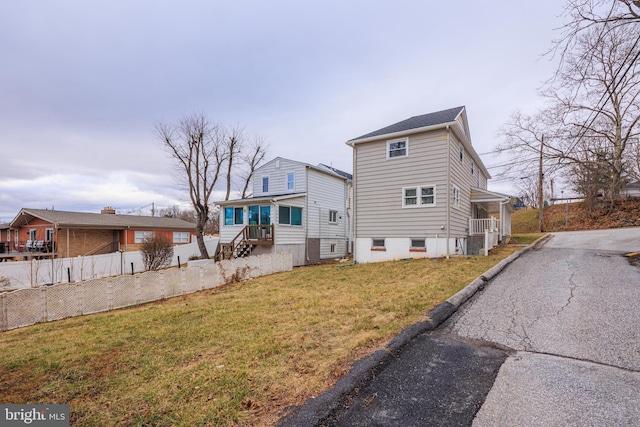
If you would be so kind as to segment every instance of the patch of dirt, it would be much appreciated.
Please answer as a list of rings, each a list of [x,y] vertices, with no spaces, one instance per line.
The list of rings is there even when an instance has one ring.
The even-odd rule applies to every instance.
[[[546,231],[565,231],[588,230],[633,227],[640,227],[640,198],[617,199],[612,203],[609,201],[601,201],[594,207],[589,209],[584,202],[566,204],[560,203],[545,208],[545,223]]]

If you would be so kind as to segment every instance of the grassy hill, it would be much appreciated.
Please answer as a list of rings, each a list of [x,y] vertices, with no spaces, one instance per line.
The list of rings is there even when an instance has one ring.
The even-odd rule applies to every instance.
[[[545,231],[585,230],[632,227],[640,227],[640,199],[622,199],[614,202],[613,206],[608,202],[602,202],[590,211],[583,202],[553,205],[545,208]],[[518,210],[512,214],[512,233],[517,234],[538,232],[537,208],[527,210]]]

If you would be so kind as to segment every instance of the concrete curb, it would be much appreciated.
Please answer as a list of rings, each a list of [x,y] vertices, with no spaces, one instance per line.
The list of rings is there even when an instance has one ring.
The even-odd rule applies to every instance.
[[[531,244],[514,253],[477,278],[460,291],[428,312],[427,319],[416,323],[405,328],[382,349],[374,352],[354,363],[349,373],[338,381],[335,386],[316,397],[308,399],[305,403],[284,417],[278,425],[280,427],[318,426],[326,419],[339,407],[342,398],[347,396],[360,385],[374,376],[393,356],[398,350],[422,333],[436,329],[479,290],[483,289],[485,285],[508,265],[525,253],[533,249],[537,249],[546,243],[553,235],[547,234]]]

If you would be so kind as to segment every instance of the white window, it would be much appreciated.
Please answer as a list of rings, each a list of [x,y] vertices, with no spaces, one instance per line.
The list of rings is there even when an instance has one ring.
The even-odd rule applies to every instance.
[[[462,144],[460,142],[459,147],[459,159],[462,164],[464,161],[464,148]]]
[[[295,190],[295,177],[294,173],[287,173],[287,189],[292,191]]]
[[[331,253],[335,253],[336,251],[336,244],[331,244],[330,247],[330,251]]]
[[[411,239],[411,248],[419,249],[426,248],[426,242],[424,238],[420,239]]]
[[[190,237],[190,233],[188,232],[173,232],[173,243],[189,243]]]
[[[460,191],[458,187],[454,185],[453,187],[452,185],[452,204],[454,208],[459,209],[460,205]]]
[[[473,176],[475,173],[475,162],[472,161],[471,164],[471,175]]]
[[[269,178],[267,177],[263,177],[262,180],[262,191],[263,193],[267,193],[269,190]]]
[[[385,239],[383,238],[381,239],[372,239],[372,248],[385,248]]]
[[[134,243],[143,243],[146,238],[151,238],[154,236],[154,232],[150,231],[135,231],[135,239]]]
[[[334,210],[330,210],[329,213],[329,223],[337,223],[337,218],[338,212]]]
[[[408,138],[404,138],[402,139],[387,141],[387,159],[395,158],[400,157],[408,157]]]
[[[410,187],[403,188],[403,202],[402,206],[405,207],[432,206],[435,205],[436,201],[435,196],[435,185],[430,186]]]
[[[46,229],[45,234],[45,241],[50,242],[52,242],[54,239],[54,230],[52,229]]]
[[[36,230],[34,229],[30,229],[29,232],[29,240],[36,240],[37,236],[36,234]]]

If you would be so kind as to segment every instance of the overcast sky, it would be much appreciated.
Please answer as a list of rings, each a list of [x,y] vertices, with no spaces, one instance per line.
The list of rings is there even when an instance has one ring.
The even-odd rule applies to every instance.
[[[540,55],[549,49],[562,23],[563,1],[514,2],[510,0],[414,1],[279,1],[45,0],[4,1],[0,9],[0,142],[3,150],[0,171],[0,222],[10,222],[22,207],[94,212],[110,205],[123,212],[154,204],[160,208],[185,202],[188,196],[179,189],[171,172],[172,162],[153,133],[154,124],[161,120],[172,122],[184,115],[201,112],[213,121],[245,127],[248,133],[263,136],[269,144],[268,159],[279,156],[312,164],[325,163],[351,173],[353,156],[345,141],[409,117],[466,105],[473,146],[479,154],[491,151],[497,143],[496,131],[516,108],[531,113],[541,103],[535,91],[551,75],[555,64]],[[509,192],[508,185],[489,182],[489,190]],[[488,167],[499,162],[491,154],[481,156]]]

